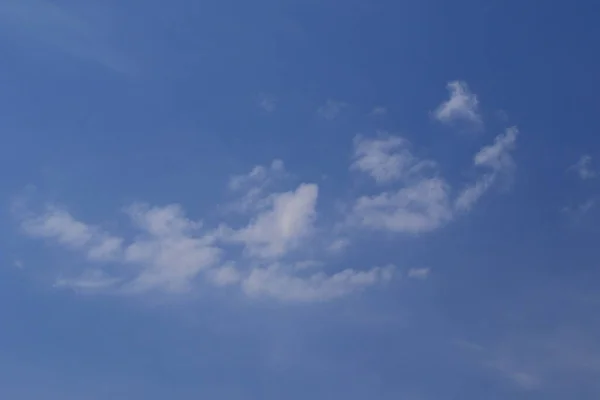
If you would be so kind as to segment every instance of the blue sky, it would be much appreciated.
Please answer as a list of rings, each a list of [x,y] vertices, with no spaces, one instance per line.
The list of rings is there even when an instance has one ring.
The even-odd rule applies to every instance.
[[[595,1],[564,2],[480,1],[296,0],[144,1],[4,0],[0,2],[1,202],[0,247],[0,397],[14,399],[410,399],[597,399],[600,394],[600,305],[598,261],[599,121],[597,117],[599,6]]]

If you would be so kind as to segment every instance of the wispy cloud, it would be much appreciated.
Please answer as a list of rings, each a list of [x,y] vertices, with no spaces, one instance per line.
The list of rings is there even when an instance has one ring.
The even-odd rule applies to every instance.
[[[429,277],[430,273],[430,268],[413,268],[409,269],[408,274],[407,274],[409,278],[420,279],[426,279]]]
[[[316,216],[316,204],[318,193],[318,186],[314,184],[302,184],[294,191],[277,194],[270,197],[271,207],[258,215],[249,225],[231,235],[231,239],[243,243],[250,255],[266,258],[280,257],[296,246],[301,239],[309,234]]]
[[[589,199],[574,206],[570,206],[564,207],[562,211],[569,214],[574,217],[580,217],[588,213],[591,209],[595,207],[596,203],[596,199]]]
[[[281,180],[287,176],[283,161],[276,159],[268,166],[256,165],[246,174],[235,175],[230,178],[228,185],[231,192],[236,193],[243,193],[242,197],[225,207],[230,211],[246,212],[265,207],[268,203],[267,192],[276,182]]]
[[[72,10],[47,0],[5,0],[0,3],[0,35],[5,35],[16,41],[23,40],[48,46],[77,58],[94,62],[114,71],[121,73],[132,74],[135,69],[130,59],[116,50],[108,32],[108,27],[100,27],[78,15]]]
[[[89,258],[96,260],[108,260],[117,257],[121,248],[122,240],[107,233],[96,227],[84,224],[76,220],[66,211],[54,207],[50,207],[42,215],[25,219],[22,224],[23,231],[30,236],[35,237],[51,239],[55,239],[58,243],[73,249],[81,249],[86,251]]]
[[[460,346],[466,351],[473,353],[479,360],[482,366],[494,372],[522,390],[535,391],[555,388],[563,385],[572,386],[577,384],[578,378],[589,379],[597,382],[600,377],[600,349],[590,335],[580,330],[562,328],[555,331],[536,334],[530,333],[514,334],[485,345],[468,342],[460,342]]]
[[[383,116],[387,114],[388,113],[388,109],[386,107],[380,106],[375,106],[370,113],[371,116]]]
[[[477,96],[470,91],[468,86],[465,82],[459,81],[453,81],[448,83],[447,88],[450,95],[449,99],[437,107],[432,115],[440,122],[448,124],[459,122],[468,123],[476,127],[480,127],[483,123],[482,119],[479,112],[479,102]]]
[[[506,130],[504,134],[498,135],[493,144],[482,148],[474,157],[474,166],[490,170],[480,178],[464,188],[453,201],[451,184],[440,177],[434,162],[417,158],[407,149],[405,141],[397,137],[364,141],[360,138],[357,143],[353,168],[369,173],[376,182],[388,182],[395,179],[402,181],[403,186],[396,190],[386,191],[376,195],[359,197],[355,202],[350,217],[351,223],[387,231],[417,234],[435,230],[454,218],[456,211],[468,211],[495,182],[499,176],[510,176],[515,166],[511,153],[515,146],[518,130],[514,127]]]
[[[317,111],[319,115],[323,118],[327,120],[333,120],[338,117],[342,110],[348,106],[348,104],[344,102],[328,99],[326,104],[320,107]]]
[[[507,129],[505,133],[497,136],[494,143],[481,149],[474,157],[474,166],[485,168],[490,171],[486,173],[473,184],[468,186],[462,190],[455,202],[455,206],[457,210],[462,211],[469,210],[494,183],[500,175],[509,176],[514,171],[515,164],[511,154],[515,147],[518,131],[517,127],[512,127]]]
[[[409,143],[406,139],[381,133],[380,138],[374,139],[369,139],[359,136],[355,137],[354,144],[355,149],[354,160],[351,168],[368,174],[379,183],[385,183],[401,179],[407,179],[422,172],[425,168],[435,168],[435,163],[429,160],[420,160],[411,153]]]
[[[357,136],[354,140],[353,158],[349,169],[365,174],[379,187],[385,184],[385,188],[358,194],[348,202],[339,217],[323,216],[319,209],[319,185],[307,181],[283,189],[287,175],[283,161],[276,159],[267,166],[256,165],[248,173],[232,176],[226,183],[230,196],[237,196],[228,209],[242,212],[233,216],[229,213],[209,227],[201,220],[190,220],[180,205],[155,206],[144,204],[134,204],[124,209],[134,230],[127,235],[110,233],[99,226],[80,221],[65,209],[50,205],[37,214],[22,206],[15,208],[22,232],[27,236],[53,242],[83,255],[88,264],[78,274],[60,277],[55,285],[83,291],[107,291],[127,294],[154,291],[182,293],[193,289],[201,281],[223,288],[237,288],[250,297],[269,297],[284,301],[322,301],[344,296],[391,280],[395,266],[363,268],[346,259],[343,267],[327,265],[333,259],[340,259],[350,242],[360,246],[353,233],[359,230],[415,235],[434,231],[470,209],[500,176],[512,174],[516,165],[511,155],[519,131],[510,127],[491,144],[478,151],[473,160],[474,167],[486,170],[479,179],[456,194],[451,183],[442,177],[437,162],[416,156],[407,139],[380,131],[373,137]],[[429,276],[429,268],[414,268],[407,271],[408,278],[424,279]],[[336,109],[339,113],[339,104],[329,103]]]
[[[597,176],[597,172],[593,169],[591,165],[592,161],[592,157],[588,155],[582,155],[576,164],[572,165],[569,169],[575,171],[582,180],[586,180],[594,178]]]
[[[259,94],[257,102],[259,107],[265,111],[265,112],[270,113],[274,112],[277,106],[277,100],[274,96],[264,93],[260,93],[262,94]]]
[[[386,192],[373,196],[364,196],[359,198],[354,205],[351,218],[361,225],[377,229],[395,232],[416,234],[431,231],[437,229],[452,218],[452,212],[449,201],[449,187],[446,182],[438,178],[428,178],[393,192]]]
[[[323,301],[344,296],[350,293],[376,284],[380,282],[386,282],[392,279],[395,268],[394,266],[378,267],[365,271],[357,271],[348,269],[330,276],[320,273],[316,273],[306,278],[292,276],[284,272],[277,266],[255,269],[244,283],[243,287],[245,292],[251,296],[264,295],[291,301]]]
[[[189,291],[199,278],[218,287],[237,286],[250,297],[268,297],[283,301],[303,302],[328,300],[341,297],[391,279],[392,267],[361,270],[346,269],[329,274],[319,270],[324,264],[318,260],[302,261],[302,253],[295,262],[288,261],[304,240],[311,236],[316,216],[317,184],[301,184],[296,190],[268,195],[269,205],[250,219],[247,225],[235,229],[223,224],[214,229],[205,228],[202,222],[188,219],[179,205],[156,207],[136,203],[125,210],[138,233],[128,239],[112,235],[96,227],[77,220],[65,210],[53,207],[38,215],[27,214],[21,222],[22,231],[29,236],[53,241],[67,248],[82,253],[93,266],[74,276],[61,276],[56,282],[55,286],[85,292],[108,292],[125,294],[140,293],[156,290],[179,293]],[[231,244],[241,245],[244,257],[237,257],[238,251],[229,252]],[[107,268],[114,263],[135,266],[135,268]]]

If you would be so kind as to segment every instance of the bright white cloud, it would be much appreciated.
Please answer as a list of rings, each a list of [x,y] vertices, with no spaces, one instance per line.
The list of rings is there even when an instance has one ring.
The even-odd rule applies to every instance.
[[[265,258],[280,257],[288,251],[298,245],[299,241],[310,233],[316,214],[316,204],[318,193],[318,185],[310,184],[302,184],[295,191],[282,193],[271,196],[271,207],[257,216],[248,226],[232,234],[232,240],[238,241],[244,244],[249,255]]]
[[[320,116],[325,119],[329,120],[333,120],[338,117],[341,111],[349,105],[346,103],[329,99],[326,104],[320,107],[317,111]]]
[[[570,167],[570,169],[574,170],[582,180],[586,180],[594,178],[598,175],[591,167],[592,157],[588,155],[582,155],[576,164]]]
[[[470,91],[468,86],[465,82],[459,81],[453,81],[448,83],[447,88],[451,97],[444,102],[435,110],[433,114],[436,119],[444,123],[465,122],[479,126],[483,123],[479,112],[479,102],[477,96]]]
[[[395,136],[388,136],[375,139],[368,139],[357,135],[354,141],[354,145],[355,149],[354,158],[351,168],[368,174],[379,183],[385,183],[400,179],[406,179],[422,172],[423,169],[436,167],[434,162],[427,160],[420,160],[411,153],[409,143],[406,139]]]

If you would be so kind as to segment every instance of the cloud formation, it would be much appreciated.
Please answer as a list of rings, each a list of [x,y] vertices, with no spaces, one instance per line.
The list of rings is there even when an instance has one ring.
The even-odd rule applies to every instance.
[[[455,202],[456,210],[463,211],[469,210],[494,183],[501,175],[510,176],[515,168],[515,164],[511,154],[515,147],[518,131],[517,127],[511,127],[506,130],[504,134],[498,135],[495,140],[494,144],[482,148],[474,157],[474,166],[489,170],[474,183],[468,186],[462,190]]]
[[[582,155],[576,164],[570,167],[570,169],[575,171],[582,180],[586,180],[594,178],[598,175],[596,172],[591,166],[592,161],[592,157],[588,155]]]
[[[348,295],[391,280],[397,268],[392,265],[381,267],[354,265],[347,259],[342,268],[328,266],[332,256],[339,260],[351,242],[358,246],[356,234],[362,230],[414,235],[435,231],[470,209],[501,176],[511,176],[516,167],[512,154],[519,131],[514,126],[496,137],[492,144],[483,147],[473,156],[473,168],[483,170],[478,177],[457,193],[450,182],[442,177],[439,163],[418,157],[407,139],[378,131],[373,137],[355,136],[352,160],[349,169],[369,177],[374,189],[355,196],[338,220],[329,216],[322,218],[319,208],[320,186],[306,181],[283,190],[287,175],[283,161],[276,159],[267,166],[255,166],[247,173],[232,176],[227,183],[230,194],[237,198],[224,208],[237,212],[233,224],[228,213],[212,227],[203,222],[189,219],[182,207],[176,204],[161,206],[135,203],[124,210],[134,230],[127,235],[110,233],[100,227],[80,221],[62,207],[48,206],[40,213],[20,213],[21,230],[27,236],[53,242],[83,255],[89,264],[74,276],[60,276],[55,285],[82,291],[124,293],[142,293],[150,291],[181,293],[191,290],[202,282],[221,288],[236,287],[249,297],[269,297],[284,301],[324,301]],[[412,268],[405,275],[409,278],[426,279],[429,274],[429,268]],[[456,96],[473,96],[461,87]]]
[[[351,168],[365,173],[369,175],[379,183],[385,183],[402,179],[406,180],[420,173],[425,169],[435,167],[435,162],[428,160],[420,160],[411,153],[409,142],[405,139],[400,137],[388,135],[377,139],[369,139],[357,136],[354,141],[355,150],[354,161]]]
[[[479,102],[477,96],[470,91],[468,85],[462,81],[453,81],[446,84],[450,95],[449,99],[437,107],[432,115],[439,121],[443,123],[450,124],[457,122],[465,122],[479,127],[483,122],[479,112]]]

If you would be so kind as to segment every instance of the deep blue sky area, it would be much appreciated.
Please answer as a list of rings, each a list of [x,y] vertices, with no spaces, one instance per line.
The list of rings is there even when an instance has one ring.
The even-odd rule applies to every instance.
[[[145,1],[0,0],[0,358],[0,398],[23,400],[286,399],[404,400],[597,399],[600,395],[600,245],[600,135],[599,101],[600,85],[600,3],[595,1],[437,0],[202,0]]]

